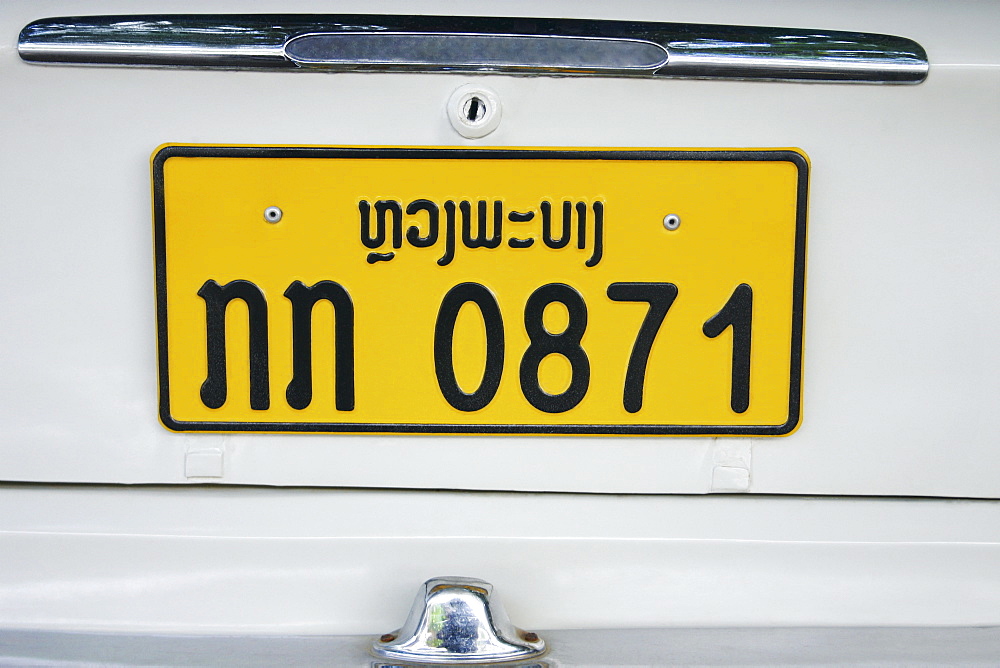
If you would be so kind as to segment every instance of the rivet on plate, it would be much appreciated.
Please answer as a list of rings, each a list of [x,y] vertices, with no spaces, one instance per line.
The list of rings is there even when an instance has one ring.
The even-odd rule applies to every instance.
[[[270,223],[275,223],[279,222],[282,218],[283,214],[282,210],[278,207],[274,206],[269,206],[264,211],[264,220]]]
[[[663,218],[663,225],[665,229],[672,231],[678,229],[681,223],[681,220],[679,216],[675,214],[669,214]]]

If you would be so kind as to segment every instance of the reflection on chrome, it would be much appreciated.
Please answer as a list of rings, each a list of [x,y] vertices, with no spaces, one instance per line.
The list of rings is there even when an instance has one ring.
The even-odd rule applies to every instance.
[[[442,65],[457,64],[473,69],[505,68],[511,70],[566,72],[579,71],[585,72],[654,71],[667,63],[667,51],[662,47],[649,41],[585,37],[437,33],[322,33],[297,36],[285,44],[285,55],[300,65],[312,66],[349,65],[426,67],[432,69]]]
[[[470,578],[450,577],[431,579],[424,583],[413,604],[405,624],[399,630],[384,635],[373,643],[372,650],[377,657],[393,661],[454,664],[521,661],[537,657],[545,651],[545,643],[536,634],[522,631],[512,625],[502,607],[493,595],[490,583]]]
[[[40,19],[26,26],[19,36],[18,51],[24,61],[66,64],[295,70],[455,72],[642,77],[676,77],[877,83],[920,83],[930,69],[924,49],[912,40],[888,35],[779,28],[565,19],[366,15],[164,15],[160,16],[102,16]]]

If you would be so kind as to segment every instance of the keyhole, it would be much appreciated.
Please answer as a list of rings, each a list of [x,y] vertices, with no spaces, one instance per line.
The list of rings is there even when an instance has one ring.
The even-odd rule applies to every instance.
[[[486,114],[486,106],[484,101],[477,96],[473,96],[465,102],[463,112],[468,121],[473,122],[477,122],[483,119]]]
[[[455,90],[448,100],[446,107],[447,118],[452,127],[463,137],[473,139],[484,137],[494,131],[500,123],[502,104],[497,94],[492,90],[475,85],[464,85]]]

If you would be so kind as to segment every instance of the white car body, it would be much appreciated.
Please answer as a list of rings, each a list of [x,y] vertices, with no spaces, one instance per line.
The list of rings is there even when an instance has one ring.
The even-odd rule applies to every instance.
[[[0,4],[0,201],[2,205],[0,371],[0,596],[0,655],[6,663],[101,660],[87,633],[271,639],[302,664],[315,661],[324,641],[348,666],[363,660],[370,638],[398,627],[418,585],[434,575],[469,575],[492,581],[519,627],[552,631],[555,661],[587,662],[585,629],[606,634],[590,660],[599,663],[878,661],[1000,661],[1000,442],[995,425],[1000,408],[1000,224],[1000,48],[998,3],[674,1],[617,6],[573,3],[254,3],[252,12],[539,16],[791,27],[881,33],[907,37],[925,47],[931,67],[926,82],[910,85],[401,73],[323,73],[67,66],[28,63],[17,55],[18,32],[38,18],[91,14],[245,14],[247,2],[46,1]],[[168,431],[157,420],[157,374],[149,156],[163,143],[230,145],[692,148],[800,148],[811,159],[802,422],[793,435],[772,438],[417,435],[185,434]],[[482,138],[463,138],[450,124],[445,105],[455,89],[471,82],[490,87],[504,103],[497,130]],[[236,659],[242,650],[187,642],[187,660],[156,648],[161,663]],[[899,642],[916,648],[909,659],[876,631],[889,626],[926,629]],[[811,643],[794,634],[817,628],[869,628],[871,639],[820,633]],[[43,634],[75,634],[61,655]],[[625,629],[659,629],[651,645]],[[802,643],[799,654],[775,655],[775,645]],[[718,647],[724,637],[746,645],[748,653]]]

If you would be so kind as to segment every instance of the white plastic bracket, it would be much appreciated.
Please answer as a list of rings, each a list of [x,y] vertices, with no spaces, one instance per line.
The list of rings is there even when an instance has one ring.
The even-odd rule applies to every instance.
[[[185,455],[185,476],[189,479],[222,479],[224,474],[224,448],[218,447],[190,446]]]
[[[710,493],[720,493],[749,492],[751,488],[752,456],[752,439],[718,438],[713,445],[713,464]]]

